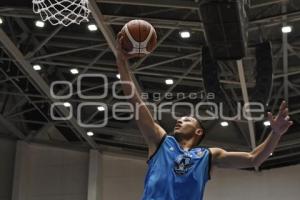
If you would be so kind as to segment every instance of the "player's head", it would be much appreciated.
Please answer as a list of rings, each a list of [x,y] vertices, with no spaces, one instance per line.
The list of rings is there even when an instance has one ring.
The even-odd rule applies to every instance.
[[[197,145],[201,142],[204,137],[205,134],[204,129],[201,122],[196,118],[192,116],[183,116],[176,121],[176,124],[174,128],[174,135],[177,140],[187,139],[191,139],[195,141],[194,144]]]

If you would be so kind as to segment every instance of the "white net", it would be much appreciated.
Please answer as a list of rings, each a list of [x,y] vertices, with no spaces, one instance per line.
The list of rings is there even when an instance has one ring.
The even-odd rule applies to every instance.
[[[88,8],[88,0],[34,0],[32,1],[33,5],[33,9],[34,13],[40,14],[41,17],[43,21],[49,21],[52,25],[56,25],[61,24],[65,26],[68,26],[73,23],[79,24],[83,21],[89,22],[88,17],[90,13],[90,11]]]

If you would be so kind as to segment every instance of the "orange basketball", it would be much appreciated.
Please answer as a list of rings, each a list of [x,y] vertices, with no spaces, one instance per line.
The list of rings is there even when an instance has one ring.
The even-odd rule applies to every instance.
[[[131,20],[122,27],[121,33],[123,36],[123,40],[121,45],[123,50],[124,50],[129,54],[135,55],[138,57],[142,57],[150,53],[155,49],[157,41],[157,35],[155,30],[151,24],[144,20]]]

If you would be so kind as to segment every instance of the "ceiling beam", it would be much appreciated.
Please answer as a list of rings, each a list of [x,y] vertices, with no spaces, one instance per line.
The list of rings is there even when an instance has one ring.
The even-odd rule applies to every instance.
[[[34,55],[41,49],[60,31],[64,26],[60,26],[58,27],[46,38],[34,49],[26,54],[25,56],[26,58],[30,58]]]
[[[240,82],[243,96],[244,104],[249,103],[249,98],[247,88],[244,71],[242,60],[238,60],[237,63],[239,75]],[[256,145],[255,135],[254,126],[253,120],[248,120],[248,124],[250,136],[250,140],[252,149],[255,149]],[[251,118],[250,112],[247,112],[248,116]]]
[[[43,94],[49,98],[49,99],[52,103],[59,102],[58,100],[54,99],[50,93],[50,88],[46,82],[42,79],[36,71],[34,71],[30,63],[26,60],[24,56],[20,51],[15,45],[1,28],[0,29],[0,40],[12,57],[15,58],[19,65],[16,66],[22,71],[22,72],[28,76],[28,78],[33,85]],[[72,117],[69,121],[70,123],[78,133],[80,133],[82,137],[86,140],[91,147],[96,149],[97,147],[96,143],[89,137],[86,134],[85,130],[81,128],[78,124],[76,119],[72,116]],[[61,112],[63,116],[68,116],[69,112],[65,107],[57,107],[57,109]]]
[[[25,139],[25,137],[23,133],[13,124],[6,119],[4,117],[1,113],[0,115],[0,122],[8,131],[12,133],[20,139],[23,139],[21,140]]]
[[[88,50],[93,50],[94,48],[101,47],[105,47],[107,46],[106,42],[105,44],[101,43],[103,44],[89,45],[84,47],[76,48],[69,50],[58,52],[53,53],[45,55],[34,57],[30,59],[31,61],[43,59],[51,57],[54,57],[63,55],[70,54],[81,51]]]
[[[201,61],[201,58],[197,59],[185,72],[182,76],[180,76],[182,77],[177,80],[176,81],[165,93],[166,94],[172,92],[176,86],[180,84],[184,78],[185,77],[189,75],[195,67],[197,67]],[[163,97],[157,102],[155,103],[158,105],[165,99],[165,95],[163,95]]]
[[[287,1],[285,0],[251,0],[250,3],[250,8],[257,8],[266,6],[270,6],[275,4],[279,4],[284,1]]]
[[[152,24],[155,28],[166,29],[170,29],[174,30],[179,29],[185,29],[185,28],[193,31],[197,31],[199,32],[204,30],[202,22],[198,21],[193,21],[170,19],[162,19],[146,17],[142,17],[142,19],[147,21]],[[136,19],[138,17],[130,16],[126,16],[108,15],[104,15],[106,21],[110,24],[118,26],[122,26],[129,21],[132,20]]]
[[[117,55],[117,52],[115,42],[115,35],[112,29],[105,23],[105,19],[97,4],[98,3],[94,0],[89,0],[89,9],[90,9],[94,19],[95,20],[97,25],[101,31],[108,45],[114,54],[115,55]]]
[[[201,54],[201,52],[194,52],[196,53],[187,54],[189,55],[179,56],[181,57],[176,56],[175,58],[169,59],[159,62],[145,66],[139,68],[135,70],[135,72],[140,71],[147,69],[153,68],[157,66],[159,66],[173,62],[180,60],[186,59],[192,57],[197,57],[195,56],[199,57]]]
[[[187,9],[191,9],[193,10],[198,9],[199,6],[198,3],[197,3],[190,1],[169,0],[163,0],[165,1],[157,0],[142,0],[144,1],[138,0],[95,0],[99,3],[120,4],[118,5],[122,4],[124,5],[145,6],[158,7],[160,8],[165,7],[170,8]]]
[[[111,27],[106,24],[104,16],[98,6],[96,1],[94,0],[89,0],[89,7],[93,16],[94,20],[95,20],[97,25],[100,29],[104,37],[107,42],[110,49],[111,49],[115,56],[117,56],[116,41],[115,43],[116,38],[115,34]],[[135,77],[131,74],[132,79],[135,86],[138,92],[140,93],[141,90],[139,85]]]
[[[288,34],[286,33],[282,33],[282,41],[283,61],[283,70],[284,78],[283,76],[284,94],[284,98],[287,103],[288,103],[289,99],[288,93],[289,95],[288,78],[288,43]],[[287,7],[286,3],[283,3],[282,6],[282,12],[286,12],[287,11]],[[283,26],[286,26],[287,24],[287,17],[285,16],[282,18],[283,22]]]

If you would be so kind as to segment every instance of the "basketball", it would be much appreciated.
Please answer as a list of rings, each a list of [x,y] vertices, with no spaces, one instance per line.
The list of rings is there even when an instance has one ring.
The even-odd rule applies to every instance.
[[[157,41],[157,35],[155,30],[153,26],[148,22],[144,20],[131,20],[123,26],[122,30],[120,32],[123,37],[122,43],[121,45],[123,50],[129,54],[135,55],[138,57],[142,57],[150,53],[155,49]]]

